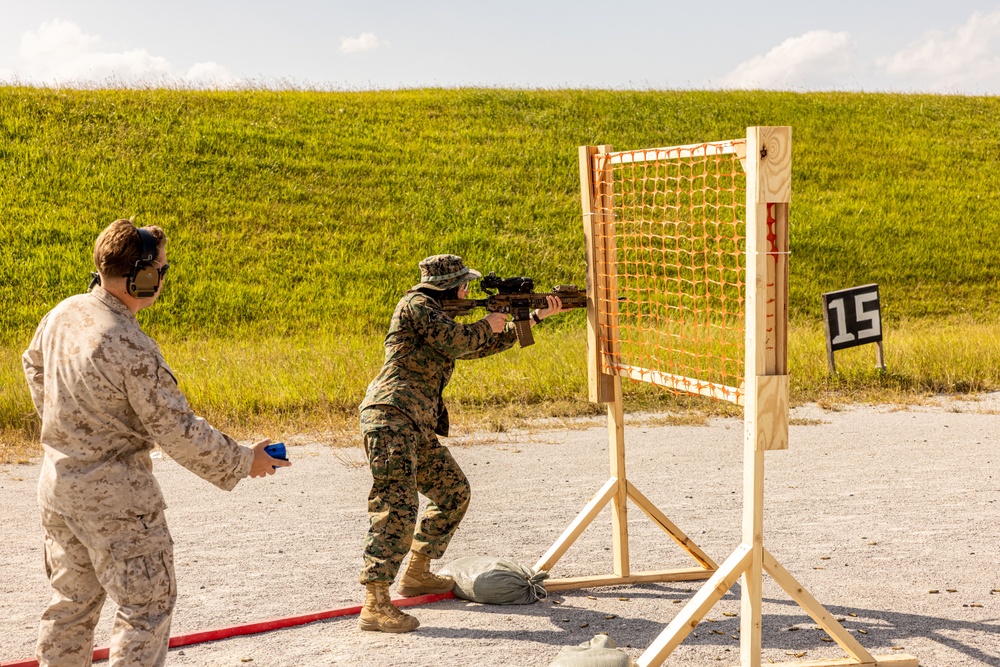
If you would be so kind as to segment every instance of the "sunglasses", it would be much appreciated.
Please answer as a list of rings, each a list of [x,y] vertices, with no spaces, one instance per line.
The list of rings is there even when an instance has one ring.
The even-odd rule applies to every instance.
[[[170,263],[167,263],[157,269],[160,280],[162,280],[167,273],[170,267]]]

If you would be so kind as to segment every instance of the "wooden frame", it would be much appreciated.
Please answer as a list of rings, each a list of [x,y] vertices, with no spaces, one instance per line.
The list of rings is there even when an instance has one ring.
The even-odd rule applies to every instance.
[[[764,548],[764,464],[766,451],[788,448],[787,304],[788,300],[788,216],[791,193],[791,127],[749,127],[745,141],[722,142],[712,151],[736,153],[746,171],[746,300],[744,428],[744,504],[741,543],[719,567],[626,480],[621,377],[603,374],[602,359],[617,360],[617,352],[601,336],[601,326],[615,318],[614,246],[605,207],[593,204],[612,195],[605,166],[612,161],[629,162],[664,155],[696,154],[704,144],[637,151],[606,158],[611,146],[580,147],[581,188],[588,263],[588,376],[591,401],[608,403],[611,477],[534,567],[549,570],[609,501],[613,506],[615,575],[550,580],[545,587],[554,590],[613,584],[705,578],[709,579],[635,663],[641,667],[659,666],[739,579],[741,583],[740,667],[761,667],[762,601],[763,573],[769,574],[789,595],[849,656],[843,659],[778,663],[798,667],[917,667],[917,658],[907,655],[873,656]],[[700,568],[636,574],[629,571],[625,505],[629,497],[700,563]],[[639,370],[628,376],[646,379]]]
[[[610,478],[533,567],[548,572],[609,502],[612,508],[613,574],[546,580],[545,587],[550,591],[657,581],[682,581],[707,579],[717,567],[714,561],[627,480],[625,462],[624,427],[621,377],[602,373],[604,359],[618,366],[618,350],[614,343],[602,338],[600,333],[618,320],[614,238],[609,210],[612,193],[609,167],[611,146],[580,146],[579,157],[584,231],[587,255],[588,335],[588,380],[590,401],[607,404],[609,440]],[[651,520],[659,526],[698,564],[694,567],[633,573],[630,568],[628,540],[628,500],[636,504]]]
[[[746,225],[747,237],[746,336],[744,438],[744,506],[741,544],[636,662],[640,667],[659,666],[737,580],[741,580],[740,667],[761,667],[762,602],[762,576],[766,571],[850,657],[839,660],[823,660],[786,663],[800,667],[865,666],[917,667],[917,659],[909,655],[873,656],[764,549],[764,458],[767,451],[788,448],[787,302],[788,298],[788,212],[791,195],[791,127],[749,127],[747,133],[744,167],[747,175]]]

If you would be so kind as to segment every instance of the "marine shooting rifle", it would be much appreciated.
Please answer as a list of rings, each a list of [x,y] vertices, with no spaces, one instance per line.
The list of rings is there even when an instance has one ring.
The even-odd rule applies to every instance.
[[[528,277],[499,278],[493,271],[481,279],[480,288],[489,296],[481,299],[451,299],[441,302],[445,311],[449,316],[468,315],[473,309],[483,307],[489,311],[512,315],[518,341],[521,347],[532,345],[534,341],[531,331],[530,316],[531,310],[537,308],[546,308],[548,304],[546,297],[552,295],[559,297],[564,307],[569,308],[587,307],[586,292],[578,289],[576,285],[557,285],[549,293],[537,293],[533,291],[534,287],[532,278]]]

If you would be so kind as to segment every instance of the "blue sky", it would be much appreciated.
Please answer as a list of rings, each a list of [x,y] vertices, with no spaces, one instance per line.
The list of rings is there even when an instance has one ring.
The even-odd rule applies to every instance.
[[[653,89],[759,88],[789,90],[852,90],[981,94],[1000,94],[1000,1],[929,0],[861,1],[655,2],[651,0],[423,1],[397,2],[381,1],[243,0],[238,2],[203,0],[0,0],[0,81],[45,85],[155,85],[161,83],[199,87],[259,86],[358,89],[436,86],[571,87]]]

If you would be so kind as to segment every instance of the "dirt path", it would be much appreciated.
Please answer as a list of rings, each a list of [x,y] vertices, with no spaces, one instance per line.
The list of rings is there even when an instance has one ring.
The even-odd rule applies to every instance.
[[[978,401],[905,411],[865,407],[830,413],[810,406],[794,410],[790,450],[768,454],[765,546],[875,654],[912,653],[928,666],[1000,665],[1000,510],[999,394]],[[356,582],[366,524],[365,504],[370,478],[360,449],[335,449],[313,444],[290,448],[295,467],[263,481],[247,480],[227,495],[166,459],[155,463],[169,504],[168,517],[175,540],[180,597],[173,624],[173,635],[358,604],[363,590]],[[423,627],[401,637],[357,631],[353,618],[324,621],[297,628],[172,650],[168,664],[289,666],[549,665],[560,648],[605,632],[636,658],[701,585],[696,582],[573,591],[527,607],[496,607],[449,600],[415,609]],[[509,434],[453,450],[473,484],[473,505],[446,558],[490,554],[533,565],[608,477],[607,429],[601,427]],[[629,416],[626,431],[630,480],[719,563],[738,545],[740,537],[742,421],[722,418],[704,426],[649,427]],[[0,662],[32,656],[38,615],[48,599],[35,494],[38,465],[0,466],[0,620]],[[772,581],[765,581],[764,662],[837,657],[842,655]],[[703,623],[670,657],[669,665],[738,664],[739,586],[735,586]],[[632,569],[660,569],[693,563],[634,506],[630,508]],[[558,576],[611,573],[610,523],[606,510],[555,567]],[[106,646],[112,608],[106,607],[97,642]]]

